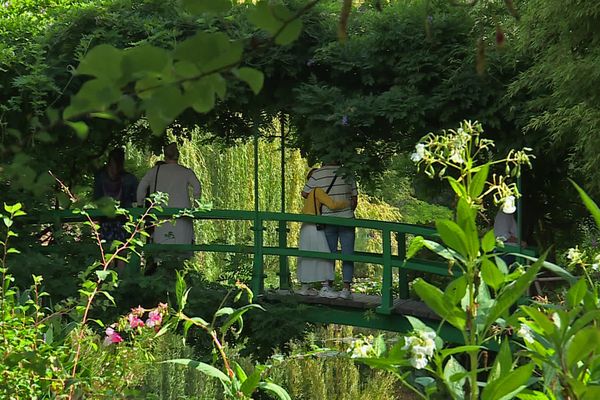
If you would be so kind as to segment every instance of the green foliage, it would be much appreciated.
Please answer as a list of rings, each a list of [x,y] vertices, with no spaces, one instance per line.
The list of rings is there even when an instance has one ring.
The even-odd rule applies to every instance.
[[[279,386],[271,382],[263,380],[262,375],[267,366],[257,365],[254,370],[249,376],[239,364],[231,362],[225,351],[226,342],[224,337],[231,331],[236,336],[241,333],[243,326],[243,315],[252,309],[264,309],[259,305],[252,303],[253,294],[245,284],[237,283],[239,291],[234,301],[239,301],[243,293],[247,295],[248,303],[235,308],[224,306],[233,290],[229,291],[214,314],[210,322],[199,317],[189,317],[183,313],[189,292],[183,275],[178,273],[177,278],[176,292],[178,308],[177,319],[182,323],[185,335],[192,326],[202,329],[210,336],[213,342],[215,351],[214,360],[220,360],[223,364],[223,372],[222,370],[204,362],[187,359],[180,359],[168,360],[167,362],[188,366],[208,376],[218,379],[223,387],[223,394],[228,398],[251,399],[253,394],[259,388],[270,393],[283,400],[291,399],[287,392]]]
[[[492,180],[488,181],[489,165],[501,164],[509,175],[519,176],[520,166],[529,164],[529,149],[509,152],[506,158],[499,160],[484,158],[487,149],[494,146],[493,141],[481,137],[482,129],[480,125],[464,122],[458,130],[451,130],[440,135],[428,134],[416,146],[411,158],[431,177],[439,177],[447,181],[457,196],[457,208],[454,220],[437,220],[436,227],[443,246],[434,241],[416,238],[409,248],[408,254],[413,257],[419,248],[425,247],[447,260],[450,266],[457,266],[463,274],[451,282],[444,292],[421,279],[414,281],[413,287],[418,296],[440,317],[463,334],[464,345],[453,349],[442,349],[441,340],[421,322],[413,318],[408,318],[416,332],[381,356],[368,358],[363,362],[375,367],[394,371],[408,387],[424,398],[447,393],[454,399],[506,399],[513,398],[526,390],[533,382],[534,365],[519,366],[519,358],[513,359],[505,342],[502,346],[496,362],[491,368],[481,361],[481,354],[491,340],[501,340],[501,334],[514,320],[509,311],[522,297],[544,263],[545,255],[526,268],[518,264],[512,273],[504,263],[498,261],[495,237],[489,232],[481,238],[476,226],[477,212],[484,210],[484,198],[489,195],[502,205],[504,213],[515,212],[514,200],[519,194],[514,184],[509,183],[509,177],[494,175]],[[408,365],[428,371],[426,378],[415,380],[417,386],[408,382],[404,373]],[[573,289],[571,302],[581,301],[585,295],[578,289]],[[462,354],[469,360],[467,366],[451,355]],[[479,381],[483,370],[488,373],[486,382]],[[576,351],[572,351],[573,359],[584,357]]]
[[[366,342],[371,342],[375,339],[370,335],[361,340],[361,331],[356,328],[331,325],[326,328],[316,329],[314,333],[309,334],[301,340],[294,340],[288,346],[291,355],[287,356],[275,355],[271,361],[275,365],[270,374],[273,380],[286,388],[292,398],[301,400],[318,398],[353,399],[413,399],[412,393],[398,387],[399,383],[396,377],[390,372],[365,369],[355,363],[346,355],[349,341],[356,342],[356,346],[361,346]]]
[[[574,1],[543,1],[535,0],[524,3],[522,9],[522,22],[519,38],[520,50],[528,55],[528,65],[511,86],[511,93],[515,95],[528,94],[525,125],[531,136],[546,138],[549,146],[545,146],[544,153],[555,159],[568,158],[572,167],[577,170],[595,193],[598,189],[597,169],[598,155],[594,149],[598,148],[597,135],[594,134],[599,118],[599,100],[597,92],[593,90],[599,79],[595,67],[600,60],[597,43],[600,39],[600,31],[595,23],[600,7],[597,3],[591,2],[584,4]]]

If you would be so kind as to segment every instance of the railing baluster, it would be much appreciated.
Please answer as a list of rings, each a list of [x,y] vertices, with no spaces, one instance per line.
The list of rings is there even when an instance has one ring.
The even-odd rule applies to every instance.
[[[393,306],[392,279],[392,267],[391,262],[392,258],[391,249],[391,232],[389,228],[385,228],[382,230],[383,240],[383,252],[382,256],[383,260],[383,274],[382,291],[381,304],[377,310],[379,313],[386,314],[391,314]]]
[[[409,299],[408,271],[405,267],[401,267],[399,269],[399,297],[402,299]],[[397,232],[398,257],[402,260],[406,260],[406,234],[403,232]]]
[[[282,290],[290,290],[290,278],[288,258],[287,256],[279,256],[279,280],[280,284],[279,288]],[[287,248],[287,236],[288,230],[286,221],[279,221],[279,249]]]
[[[259,295],[263,293],[264,283],[263,253],[263,220],[259,213],[256,213],[253,229],[254,231],[254,247],[253,270],[253,275],[251,287],[252,290],[255,295]]]

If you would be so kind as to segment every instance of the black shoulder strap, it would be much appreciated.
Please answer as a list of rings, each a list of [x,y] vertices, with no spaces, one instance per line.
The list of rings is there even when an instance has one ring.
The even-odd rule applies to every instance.
[[[312,195],[314,204],[315,215],[319,215],[320,213],[320,208],[321,207],[317,208],[316,195],[316,189],[317,188],[313,189],[309,195]]]
[[[158,164],[157,166],[157,170],[155,175],[154,188],[153,192],[152,193],[156,192],[157,186],[158,173],[162,164]]]
[[[326,191],[324,192],[328,194],[329,194],[329,193],[337,178],[337,175],[334,175],[334,177],[331,182]]]
[[[326,194],[330,194],[329,193],[337,178],[337,174],[336,176],[335,174],[330,184],[325,192]],[[322,203],[319,207],[319,210],[318,215],[322,215]],[[316,211],[316,204],[315,205],[315,213]],[[314,201],[316,202],[316,200]]]

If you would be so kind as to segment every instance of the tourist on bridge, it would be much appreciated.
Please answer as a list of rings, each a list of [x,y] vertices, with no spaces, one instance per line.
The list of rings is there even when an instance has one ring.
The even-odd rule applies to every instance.
[[[326,205],[322,208],[322,215],[346,218],[354,218],[354,211],[357,205],[358,193],[355,180],[350,176],[337,175],[340,168],[340,163],[329,164],[325,163],[322,167],[316,169],[305,185],[302,192],[302,197],[307,198],[310,192],[316,188],[321,188],[335,201],[348,201],[347,206],[339,209],[332,209]],[[346,255],[354,253],[355,235],[355,231],[354,227],[350,227],[330,225],[325,225],[324,230],[329,247],[332,252],[336,252],[338,248],[338,241],[341,245],[341,253]],[[342,261],[344,289],[340,292],[339,297],[346,299],[352,298],[351,290],[354,268],[354,263],[350,261]]]
[[[201,185],[194,172],[190,169],[179,164],[179,152],[176,143],[171,143],[164,148],[164,163],[158,163],[144,175],[137,189],[137,204],[143,204],[147,193],[163,192],[168,194],[168,202],[167,207],[174,208],[190,208],[192,204],[188,190],[192,188],[193,198],[199,199],[201,194]],[[177,220],[176,223],[166,222],[157,226],[153,234],[153,241],[158,244],[192,244],[194,239],[193,222],[190,218],[184,217]]]
[[[96,174],[94,182],[93,199],[110,198],[119,202],[120,207],[129,208],[135,200],[137,183],[137,178],[133,175],[124,169],[125,154],[123,148],[115,148],[109,154],[107,163],[103,169]],[[99,233],[101,238],[109,245],[115,240],[123,242],[127,239],[127,233],[123,227],[123,221],[118,219],[101,219]],[[116,265],[120,268],[124,267],[124,261],[118,260]]]
[[[297,275],[298,279],[301,283],[301,289],[297,293],[301,295],[315,295],[319,294],[324,297],[333,298],[337,298],[339,294],[331,289],[329,282],[334,280],[335,275],[334,270],[334,261],[322,259],[300,257],[298,262]],[[312,223],[303,223],[300,231],[299,248],[301,250],[324,252],[330,252],[329,246],[326,239],[325,232],[320,225]],[[312,215],[321,215],[323,205],[331,209],[343,209],[349,207],[350,203],[346,200],[336,201],[331,198],[322,188],[318,187],[310,191],[306,197],[302,213]],[[308,285],[314,282],[322,282],[322,288],[319,292]],[[316,169],[311,169],[306,177],[308,181]]]

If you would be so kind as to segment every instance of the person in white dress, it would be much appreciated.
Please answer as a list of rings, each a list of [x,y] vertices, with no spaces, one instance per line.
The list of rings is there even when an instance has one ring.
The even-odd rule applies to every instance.
[[[147,172],[141,180],[137,189],[137,204],[143,204],[147,193],[162,192],[168,194],[168,208],[190,208],[192,204],[190,197],[189,189],[191,186],[193,199],[199,199],[201,194],[201,185],[194,172],[178,163],[179,153],[176,143],[171,143],[164,148],[164,154],[165,162],[155,166]],[[177,220],[175,224],[168,222],[163,223],[156,227],[153,236],[154,243],[163,244],[192,244],[194,239],[193,222],[191,218],[184,217]]]
[[[319,295],[325,297],[334,298],[338,297],[338,293],[332,290],[329,285],[329,281],[334,281],[334,260],[300,257],[298,262],[297,277],[301,284],[301,289],[296,293],[302,295]],[[319,229],[317,224],[311,223],[303,223],[300,231],[299,244],[299,250],[326,252],[331,252],[323,229]],[[345,200],[334,201],[322,188],[318,187],[310,191],[305,200],[302,213],[313,215],[321,215],[321,206],[323,205],[331,209],[342,209],[349,206],[349,202]],[[319,291],[310,287],[310,283],[322,282],[323,288]],[[308,180],[314,171],[314,169],[307,175]]]

